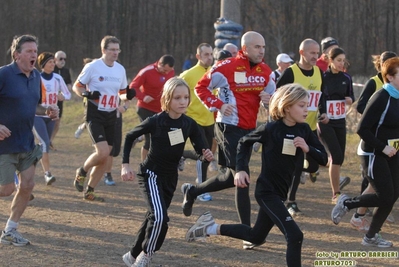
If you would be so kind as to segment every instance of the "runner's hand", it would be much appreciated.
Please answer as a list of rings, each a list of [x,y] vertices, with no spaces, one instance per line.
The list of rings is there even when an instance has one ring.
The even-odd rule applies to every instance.
[[[124,163],[123,165],[122,163],[121,175],[122,181],[134,181],[135,177],[135,174],[128,163]]]
[[[250,182],[250,178],[248,174],[244,171],[240,171],[236,173],[234,177],[234,182],[235,186],[242,188],[248,187],[248,186]]]

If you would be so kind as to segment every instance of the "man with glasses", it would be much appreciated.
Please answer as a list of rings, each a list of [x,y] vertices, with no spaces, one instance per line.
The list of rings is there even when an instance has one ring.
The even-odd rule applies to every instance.
[[[125,93],[127,86],[127,81],[125,68],[117,62],[118,56],[120,52],[120,42],[115,36],[105,36],[101,42],[102,57],[91,62],[85,65],[82,71],[79,75],[73,87],[74,92],[79,96],[87,98],[86,125],[91,137],[96,151],[90,155],[81,167],[77,168],[74,186],[79,192],[83,192],[85,179],[88,173],[90,177],[84,195],[84,200],[104,202],[103,198],[95,195],[94,190],[106,170],[107,159],[113,146],[114,138],[115,126],[117,118],[117,111],[119,104],[119,94]]]
[[[147,118],[162,111],[161,108],[160,100],[162,93],[163,87],[166,81],[175,76],[174,65],[174,60],[173,56],[168,54],[162,56],[158,61],[147,66],[140,70],[137,75],[129,85],[129,89],[133,89],[136,93],[135,95],[138,100],[137,103],[137,113],[141,121],[143,121]],[[141,159],[143,162],[148,153],[150,146],[150,135],[146,133],[144,146],[141,149]],[[130,94],[133,90],[127,90],[127,98],[131,99]]]
[[[66,59],[67,59],[66,54],[65,52],[61,51],[57,51],[55,54],[55,63],[56,65],[54,69],[54,73],[61,75],[69,91],[71,91],[72,87],[72,83],[70,74],[69,69],[65,67]],[[54,129],[50,138],[50,149],[55,149],[53,145],[53,141],[55,137],[58,132],[60,125],[61,118],[63,113],[63,109],[64,97],[61,91],[58,95],[58,100],[57,104],[59,108],[59,119],[55,121]]]

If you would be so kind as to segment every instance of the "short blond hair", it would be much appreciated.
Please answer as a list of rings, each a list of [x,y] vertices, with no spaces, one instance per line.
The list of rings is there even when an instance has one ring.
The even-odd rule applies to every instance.
[[[160,102],[161,102],[161,109],[164,111],[169,112],[170,110],[170,103],[173,97],[174,90],[179,86],[184,86],[187,88],[189,96],[189,104],[191,100],[191,96],[189,87],[187,83],[181,78],[177,77],[174,77],[170,79],[164,84],[163,91]]]
[[[272,96],[270,102],[269,110],[270,116],[274,121],[282,119],[286,116],[285,111],[286,108],[293,105],[302,99],[309,96],[307,91],[300,84],[293,83],[287,84],[277,89],[277,90]]]

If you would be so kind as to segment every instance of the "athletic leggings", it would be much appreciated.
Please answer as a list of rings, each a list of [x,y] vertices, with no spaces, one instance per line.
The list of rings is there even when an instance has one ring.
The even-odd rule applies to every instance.
[[[379,232],[382,226],[392,209],[394,204],[399,196],[399,156],[398,154],[390,158],[384,155],[377,155],[369,156],[370,160],[369,166],[368,177],[369,181],[376,193],[372,194],[364,194],[345,201],[345,206],[349,209],[361,207],[378,207],[377,211],[372,218],[369,230],[367,234],[370,237]]]
[[[320,136],[322,139],[331,156],[332,160],[332,164],[337,165],[342,165],[344,161],[345,150],[346,146],[346,129],[345,125],[341,126],[341,127],[329,124],[318,123],[320,131]]]
[[[283,234],[287,242],[286,259],[287,266],[291,267],[301,266],[301,248],[304,235],[285,207],[281,197],[276,194],[271,184],[263,185],[263,183],[258,180],[256,185],[255,194],[255,198],[260,206],[256,222],[252,228],[250,226],[243,224],[235,224],[231,225],[227,224],[222,224],[220,227],[220,234],[224,236],[229,236],[235,238],[245,240],[257,244],[263,243],[273,226],[276,225]]]
[[[226,159],[227,168],[225,173],[220,172],[215,176],[198,185],[191,187],[188,193],[194,198],[204,193],[218,191],[236,186],[234,184],[235,166],[238,140],[253,130],[242,129],[238,127],[222,123],[215,123],[215,137],[223,152]],[[251,206],[249,194],[249,186],[246,188],[240,188],[236,187],[235,202],[240,222],[249,226],[250,222]]]
[[[42,152],[47,153],[49,152],[50,138],[53,131],[56,122],[48,117],[35,116],[34,121],[34,126],[33,131],[37,139],[38,139],[42,149]]]

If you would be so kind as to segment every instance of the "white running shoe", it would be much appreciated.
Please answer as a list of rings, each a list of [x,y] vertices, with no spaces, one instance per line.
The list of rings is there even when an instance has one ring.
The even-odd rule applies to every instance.
[[[53,176],[52,176],[50,172],[49,173],[44,175],[44,177],[46,185],[48,185],[48,186],[55,182],[56,180],[57,179]]]
[[[385,248],[392,247],[393,245],[393,243],[389,241],[383,239],[379,233],[376,233],[374,237],[372,238],[368,238],[366,235],[364,236],[361,244],[365,246],[369,246],[376,247]]]
[[[7,244],[17,246],[19,247],[29,245],[30,243],[30,241],[22,237],[22,236],[16,229],[12,229],[12,230],[7,232],[3,231],[2,232],[0,239],[1,243],[3,244]]]
[[[76,139],[79,139],[84,130],[85,129],[80,126],[82,125],[79,125],[79,126],[75,132],[74,136],[75,136]]]
[[[150,267],[151,259],[152,261],[152,256],[150,256],[144,253],[144,251],[142,251],[137,257],[135,261],[131,266],[132,267]]]
[[[346,195],[347,194],[341,194],[338,199],[336,204],[333,209],[331,213],[331,218],[334,224],[338,225],[342,218],[349,210],[344,204],[344,201],[351,198]]]
[[[357,218],[356,219],[355,215],[354,213],[350,221],[351,226],[358,231],[365,233],[369,230],[370,224],[368,220],[367,220],[365,216],[360,216]]]
[[[123,260],[126,265],[126,266],[131,267],[135,262],[135,260],[131,254],[130,250],[129,252],[125,253],[122,257]]]
[[[206,237],[209,237],[206,233],[206,231],[207,227],[211,226],[216,223],[215,222],[210,212],[208,211],[203,214],[198,218],[196,222],[187,232],[185,238],[187,242],[198,241],[205,241]]]

